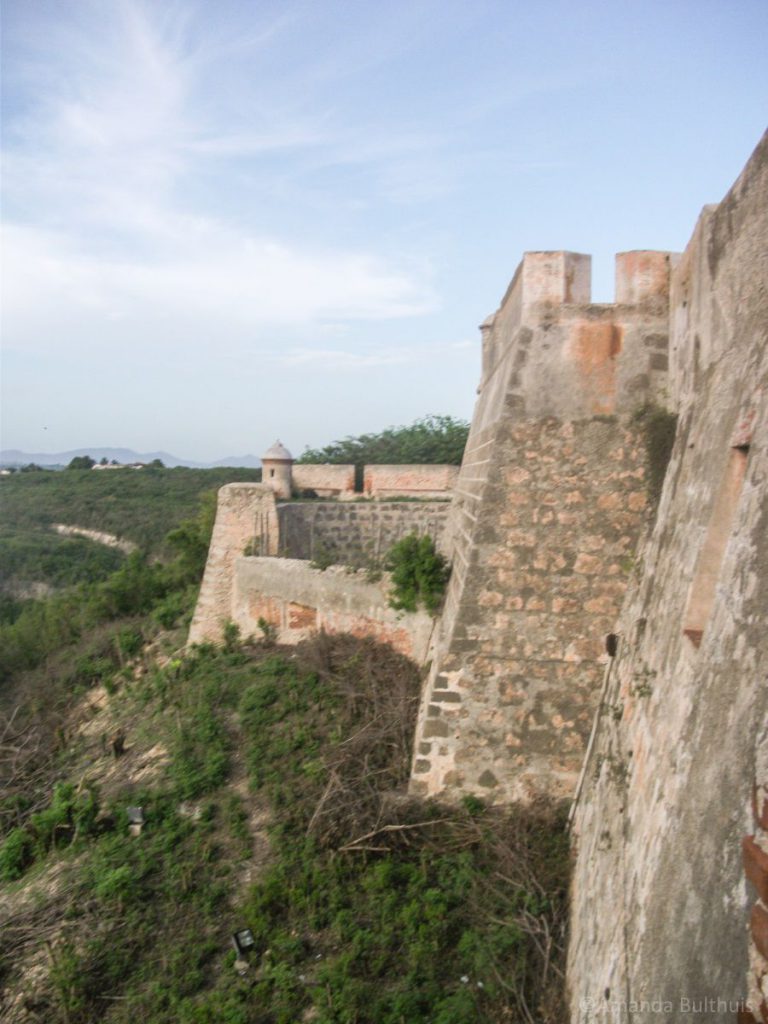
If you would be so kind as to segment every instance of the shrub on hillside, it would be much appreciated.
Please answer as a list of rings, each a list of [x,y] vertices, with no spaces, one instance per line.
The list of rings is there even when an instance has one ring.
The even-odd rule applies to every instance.
[[[437,550],[431,537],[412,534],[405,537],[392,547],[386,558],[385,565],[392,573],[393,590],[390,602],[392,608],[414,612],[422,605],[431,614],[435,615],[440,606],[450,571],[447,561]]]

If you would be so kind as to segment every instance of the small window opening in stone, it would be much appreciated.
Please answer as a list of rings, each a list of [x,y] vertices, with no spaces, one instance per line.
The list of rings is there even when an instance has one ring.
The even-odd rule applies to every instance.
[[[717,584],[743,485],[749,449],[749,444],[731,447],[725,472],[719,486],[704,541],[698,557],[689,595],[684,624],[684,633],[695,647],[699,647],[714,604]]]
[[[270,469],[270,477],[273,478],[275,474],[275,470],[274,469]]]

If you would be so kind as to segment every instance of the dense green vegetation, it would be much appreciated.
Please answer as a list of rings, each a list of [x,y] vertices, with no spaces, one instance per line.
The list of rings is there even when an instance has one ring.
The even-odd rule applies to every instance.
[[[409,426],[390,427],[381,432],[346,438],[322,448],[305,450],[297,461],[303,463],[353,464],[360,466],[367,464],[461,464],[470,425],[464,421],[448,416],[431,415],[418,420]]]
[[[4,582],[18,581],[24,584],[39,582],[55,589],[90,580],[103,579],[118,568],[124,557],[120,551],[80,537],[66,537],[36,530],[0,529],[0,573]]]
[[[125,557],[122,550],[79,536],[66,536],[34,526],[16,528],[0,524],[0,624],[14,622],[33,600],[43,598],[81,583],[103,581],[120,567]]]
[[[27,600],[16,609],[12,621],[0,622],[0,704],[12,698],[13,689],[10,684],[23,672],[45,664],[53,655],[64,660],[69,650],[93,637],[98,651],[94,656],[102,659],[105,636],[112,635],[108,625],[127,618],[150,615],[157,625],[171,627],[182,615],[190,613],[205,562],[214,513],[213,500],[209,498],[202,506],[196,517],[184,521],[167,535],[167,546],[175,551],[175,557],[167,562],[151,561],[139,551],[126,558],[118,570],[99,582],[83,583],[45,600]]]
[[[74,456],[66,467],[69,470],[90,470],[96,463],[94,459],[88,455],[82,456]]]
[[[231,633],[228,648],[204,647],[132,681],[113,699],[131,721],[139,712],[146,728],[167,744],[172,756],[166,772],[151,789],[127,781],[103,799],[95,786],[58,786],[50,804],[17,823],[0,852],[0,868],[12,879],[57,856],[67,868],[69,912],[58,942],[52,946],[50,976],[34,997],[50,1019],[80,1022],[141,1020],[153,1024],[289,1024],[307,1018],[326,1024],[412,1024],[559,1019],[559,970],[567,870],[567,844],[562,823],[549,807],[500,815],[473,800],[460,809],[386,798],[408,778],[409,743],[420,683],[414,666],[386,648],[345,638],[320,637],[295,653],[262,644],[241,647]],[[269,848],[251,885],[238,884],[239,865],[253,853],[248,821],[250,803],[269,808]],[[250,927],[256,941],[244,975],[235,974],[228,936],[241,927]],[[146,822],[140,839],[128,836],[127,806],[142,806]],[[244,798],[225,785],[233,773],[246,771],[252,795]],[[11,933],[4,942],[6,982],[14,982]]]
[[[420,536],[414,533],[403,538],[392,547],[387,556],[385,566],[392,574],[393,593],[390,602],[393,608],[414,612],[422,605],[430,614],[436,614],[440,607],[450,571],[447,561],[436,549],[433,539],[429,535]]]
[[[125,560],[122,552],[85,538],[60,536],[50,528],[55,522],[109,533],[136,543],[146,556],[169,558],[175,553],[167,535],[181,520],[194,515],[204,494],[211,502],[217,489],[226,482],[260,479],[260,471],[231,469],[200,470],[174,469],[170,470],[149,466],[141,470],[126,469],[104,472],[73,468],[63,472],[42,471],[0,478],[0,623],[14,621],[25,606],[25,599],[36,596],[35,587],[59,591],[79,583],[104,581]]]
[[[62,523],[105,532],[134,541],[145,550],[155,552],[161,548],[166,535],[181,519],[195,515],[202,494],[219,488],[229,482],[261,480],[261,470],[227,468],[203,470],[181,468],[164,469],[148,466],[141,470],[125,469],[99,472],[91,470],[49,471],[21,474],[0,478],[0,499],[3,528],[17,530],[48,529],[52,523]]]
[[[77,584],[47,600],[26,603],[15,621],[0,626],[0,736],[0,875],[5,907],[0,936],[0,1011],[63,1024],[297,1024],[467,1024],[471,1022],[562,1021],[562,969],[568,864],[567,840],[560,813],[546,805],[500,813],[471,798],[459,809],[405,798],[420,680],[416,666],[390,649],[348,637],[320,636],[297,649],[278,648],[268,628],[260,641],[243,641],[230,623],[220,647],[181,648],[206,554],[214,510],[209,499],[158,543],[163,562],[138,551],[103,579]],[[247,926],[256,940],[243,974],[235,970],[231,933]],[[130,835],[128,808],[142,807],[145,823],[139,836]],[[435,576],[423,573],[421,597],[434,592]],[[145,773],[150,750],[160,753],[156,772]],[[106,702],[94,720],[95,685]]]

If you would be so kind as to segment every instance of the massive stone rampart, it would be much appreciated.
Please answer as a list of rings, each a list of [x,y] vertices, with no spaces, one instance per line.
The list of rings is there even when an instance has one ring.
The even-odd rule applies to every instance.
[[[740,178],[719,206],[705,208],[687,250],[672,274],[669,400],[681,416],[654,530],[643,547],[619,624],[619,649],[610,671],[574,817],[576,860],[573,884],[569,970],[573,1022],[608,1021],[637,1024],[692,1020],[691,1003],[709,1020],[735,1020],[738,1000],[747,994],[750,908],[756,937],[749,987],[756,1019],[768,1020],[757,1006],[768,994],[765,923],[765,908],[747,888],[742,865],[741,837],[754,832],[752,800],[756,774],[755,749],[762,750],[757,781],[766,784],[764,729],[768,710],[766,614],[768,607],[768,509],[766,504],[768,407],[768,138],[764,138]],[[768,867],[761,876],[754,850],[768,847],[759,823],[768,824],[762,799],[758,802],[757,840],[748,849],[748,869],[768,901]]]
[[[412,787],[415,792],[453,797],[469,791],[495,801],[526,800],[543,791],[570,795],[576,784],[603,672],[604,640],[621,605],[632,557],[645,514],[644,455],[632,414],[663,393],[667,367],[667,300],[671,257],[664,253],[634,253],[617,256],[618,294],[633,301],[604,306],[589,303],[590,258],[569,252],[526,253],[498,311],[483,324],[483,365],[479,393],[447,531],[453,571],[419,718]]]
[[[566,252],[526,253],[497,312],[482,325],[482,375],[469,438],[441,543],[454,564],[443,612],[430,641],[428,623],[402,623],[361,577],[320,573],[303,563],[242,556],[245,548],[271,557],[281,544],[275,498],[257,485],[231,485],[223,491],[191,639],[212,636],[227,617],[247,626],[262,616],[289,639],[322,625],[386,639],[429,664],[417,729],[411,789],[452,799],[471,792],[494,802],[527,801],[538,794],[572,795],[575,859],[568,975],[573,1023],[649,1024],[655,1020],[733,1019],[740,998],[751,996],[740,1022],[768,1020],[768,644],[765,627],[768,604],[768,452],[768,144],[766,137],[723,202],[704,210],[684,255],[634,251],[617,256],[615,304],[590,303],[588,257]],[[652,403],[679,414],[677,435],[654,522],[646,505],[646,455],[636,412]],[[371,536],[374,512],[316,513],[339,538],[357,517]],[[294,514],[306,530],[310,511]]]

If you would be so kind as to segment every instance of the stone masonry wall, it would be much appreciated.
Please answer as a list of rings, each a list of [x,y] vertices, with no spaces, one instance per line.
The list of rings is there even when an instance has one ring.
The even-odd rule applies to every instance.
[[[276,628],[279,642],[294,644],[321,628],[330,633],[348,633],[361,637],[372,637],[421,663],[425,657],[435,621],[425,612],[409,613],[396,612],[388,606],[388,578],[373,583],[362,573],[351,573],[343,567],[335,566],[322,571],[313,568],[305,561],[282,558],[239,558],[236,562],[232,617],[246,636],[259,633],[259,619],[265,620]]]
[[[311,490],[321,497],[333,497],[343,500],[347,500],[355,496],[355,465],[316,464],[294,463],[292,467],[292,485],[294,492],[299,494],[304,490]]]
[[[589,257],[568,253],[528,253],[496,314],[483,325],[483,367],[481,385],[446,535],[453,571],[421,705],[411,786],[413,792],[450,797],[472,792],[492,801],[528,800],[543,790],[563,796],[575,788],[602,677],[604,640],[620,607],[632,556],[645,516],[644,457],[631,414],[662,391],[666,375],[669,254],[643,253],[631,305],[589,304]],[[617,260],[623,276],[632,279],[632,264],[624,253]]]
[[[619,645],[605,688],[573,818],[575,849],[568,976],[573,1024],[604,1021],[638,1024],[691,1020],[693,1004],[707,1020],[735,1020],[741,1001],[749,994],[752,1011],[741,1006],[740,1021],[768,1019],[757,1003],[758,985],[765,995],[766,914],[768,862],[763,803],[755,801],[759,822],[752,817],[755,784],[765,785],[765,733],[768,710],[768,644],[765,627],[768,581],[768,136],[722,203],[704,210],[688,247],[672,274],[669,396],[681,418],[655,525],[639,556],[627,600],[618,623]]]
[[[267,485],[251,483],[234,483],[226,485],[219,490],[216,517],[202,583],[190,629],[188,643],[198,643],[208,640],[220,640],[224,623],[231,618],[234,589],[234,567],[236,559],[242,555],[248,546],[255,547],[265,555],[277,554],[278,526],[274,494]]]
[[[747,1002],[754,1021],[768,1022],[768,722],[764,722],[759,732],[755,757],[756,770],[753,797],[753,834],[744,838],[743,845],[744,864],[747,877],[754,887],[757,897],[750,910],[750,931],[749,962],[747,984]],[[750,1020],[745,1014],[743,1019]]]
[[[189,635],[189,643],[221,640],[223,624],[232,619],[247,634],[258,633],[259,617],[276,626],[282,643],[294,643],[315,629],[372,636],[420,662],[425,659],[435,620],[425,613],[407,614],[389,609],[387,575],[377,584],[338,565],[323,572],[313,569],[306,560],[321,553],[341,563],[363,564],[386,553],[399,538],[411,532],[432,535],[440,545],[450,506],[448,502],[308,502],[277,505],[268,484],[228,484],[219,491],[217,514],[204,576]]]
[[[366,495],[383,499],[400,496],[424,498],[450,497],[458,477],[459,467],[451,465],[382,465],[365,465],[363,489]]]
[[[318,502],[288,503],[279,505],[277,509],[280,527],[280,554],[290,558],[309,559],[327,555],[339,564],[361,565],[384,556],[394,543],[409,533],[428,534],[440,545],[450,509],[450,502],[358,502],[352,503]]]

